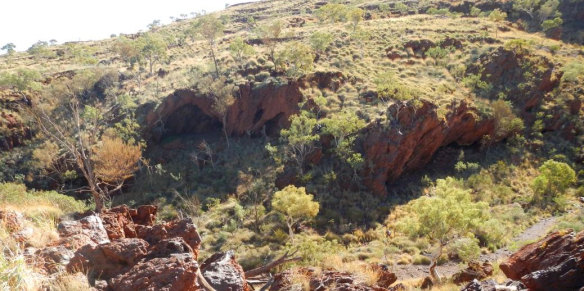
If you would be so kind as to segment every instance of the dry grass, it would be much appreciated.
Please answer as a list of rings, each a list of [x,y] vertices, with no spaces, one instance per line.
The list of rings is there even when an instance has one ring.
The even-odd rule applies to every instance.
[[[92,289],[88,282],[87,277],[82,273],[79,272],[74,274],[64,273],[59,274],[55,279],[50,285],[50,290],[59,291],[79,291]]]
[[[370,264],[365,263],[361,261],[351,261],[347,262],[339,255],[333,255],[326,260],[322,262],[322,267],[325,269],[333,269],[342,272],[346,272],[351,274],[354,276],[356,283],[362,283],[366,285],[375,285],[379,279],[380,275],[378,271],[373,268]]]

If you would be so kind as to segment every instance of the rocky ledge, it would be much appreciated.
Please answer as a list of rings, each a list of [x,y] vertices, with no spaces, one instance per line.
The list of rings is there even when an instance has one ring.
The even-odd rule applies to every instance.
[[[584,231],[577,233],[570,230],[551,233],[541,240],[524,246],[506,261],[499,266],[508,278],[515,280],[519,280],[530,290],[577,290],[584,287]]]

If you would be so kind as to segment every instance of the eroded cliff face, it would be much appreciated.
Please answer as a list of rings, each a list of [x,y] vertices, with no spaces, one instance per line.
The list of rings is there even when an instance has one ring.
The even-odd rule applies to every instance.
[[[450,113],[443,117],[439,116],[436,106],[426,101],[422,101],[421,106],[412,102],[394,104],[388,109],[389,121],[384,123],[372,123],[364,130],[361,145],[366,160],[371,166],[364,170],[365,184],[376,194],[383,195],[387,194],[386,182],[393,181],[405,172],[420,168],[429,162],[434,154],[440,147],[453,143],[461,145],[469,145],[479,141],[484,135],[492,135],[495,127],[493,120],[480,120],[475,108],[471,107],[464,101],[452,104]]]
[[[451,144],[470,145],[480,141],[486,134],[494,138],[495,120],[480,115],[475,107],[464,100],[452,103],[441,111],[449,112],[440,117],[438,107],[427,101],[403,103],[395,103],[387,109],[388,121],[371,123],[362,133],[363,137],[359,146],[369,167],[363,172],[364,182],[375,194],[387,195],[386,183],[394,181],[405,172],[421,168],[428,163],[439,148]],[[558,86],[562,73],[546,57],[534,56],[528,57],[516,52],[502,48],[481,56],[474,65],[469,67],[467,74],[478,74],[480,78],[493,86],[493,90],[485,93],[487,99],[496,99],[496,92],[505,92],[514,105],[516,113],[530,124],[534,120],[536,109],[548,93]]]
[[[428,163],[439,148],[450,144],[465,145],[475,144],[487,135],[491,137],[490,142],[496,142],[506,136],[495,136],[496,122],[490,117],[480,113],[475,104],[467,100],[453,100],[451,104],[440,108],[429,101],[418,100],[407,102],[396,102],[387,109],[387,120],[374,120],[361,132],[355,149],[363,154],[367,166],[362,172],[363,181],[375,194],[387,195],[386,182],[396,181],[403,173],[421,168]],[[497,92],[504,92],[513,104],[516,114],[531,124],[542,101],[559,83],[561,72],[555,64],[541,56],[522,54],[520,50],[512,50],[501,47],[478,58],[475,64],[469,66],[466,74],[474,74],[492,86],[490,91],[478,93],[485,103],[498,98]],[[259,135],[263,133],[274,135],[289,125],[289,117],[299,111],[299,103],[305,99],[302,93],[303,88],[314,87],[325,88],[335,91],[347,80],[341,73],[316,73],[301,79],[284,83],[245,84],[239,87],[235,103],[228,109],[226,129],[229,135]],[[192,90],[180,90],[166,98],[160,106],[147,114],[147,124],[154,141],[172,135],[190,133],[202,133],[220,130],[222,117],[213,109],[213,100]]]
[[[28,139],[32,138],[31,130],[30,127],[25,124],[19,114],[21,106],[27,106],[29,100],[10,90],[0,90],[0,152],[10,150],[15,147],[22,146]]]
[[[330,89],[334,91],[338,89],[341,83],[345,81],[341,73],[331,73],[317,73],[298,80],[291,80],[284,83],[273,82],[260,84],[248,83],[240,86],[237,91],[235,103],[229,107],[226,120],[226,127],[228,134],[240,136],[246,134],[260,134],[265,131],[266,135],[274,135],[279,133],[280,129],[289,126],[289,117],[299,111],[298,103],[305,99],[300,89],[312,86]],[[168,96],[159,107],[148,113],[146,119],[147,128],[154,140],[159,140],[166,136],[189,133],[203,133],[217,130],[222,127],[222,116],[213,109],[213,99],[189,89],[177,90],[173,95]]]

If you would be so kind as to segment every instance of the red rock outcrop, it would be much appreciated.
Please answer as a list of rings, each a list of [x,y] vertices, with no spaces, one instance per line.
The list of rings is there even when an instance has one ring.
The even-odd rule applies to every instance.
[[[241,266],[236,261],[233,251],[226,251],[228,252],[217,253],[208,258],[201,266],[201,271],[203,276],[212,287],[217,290],[234,291],[248,291],[250,289],[246,282],[245,274]]]
[[[0,137],[0,151],[7,151],[19,146],[24,145],[25,141],[32,138],[31,130],[23,121],[19,116],[18,112],[20,111],[20,104],[29,104],[30,100],[11,90],[2,90],[0,87],[0,129],[4,132]]]
[[[488,54],[482,55],[475,64],[471,65],[467,70],[467,74],[479,74],[482,80],[488,82],[494,88],[485,94],[494,99],[498,97],[499,92],[505,92],[508,97],[514,104],[516,108],[525,113],[540,103],[546,93],[551,91],[559,84],[562,73],[548,58],[541,56],[524,54],[520,49],[514,50],[499,47],[498,49]]]
[[[394,181],[405,172],[420,168],[429,162],[436,151],[441,147],[454,143],[461,145],[469,145],[480,141],[485,135],[494,136],[495,126],[494,120],[481,118],[478,110],[463,100],[442,109],[448,112],[444,117],[439,116],[437,106],[427,101],[421,101],[421,106],[413,102],[404,103],[398,102],[390,106],[388,110],[389,121],[372,122],[362,132],[362,137],[358,147],[369,165],[363,172],[364,183],[375,193],[381,195],[387,195],[386,183]],[[517,109],[529,123],[533,115],[529,110],[538,105],[548,92],[557,87],[562,74],[551,61],[541,56],[525,56],[520,53],[500,47],[494,52],[481,56],[475,65],[469,67],[466,74],[479,74],[482,80],[494,86],[494,91],[485,93],[494,98],[497,92],[507,92]],[[408,46],[415,50],[423,51],[433,45],[430,41],[409,41]]]
[[[108,243],[100,244],[95,246],[91,245],[85,245],[76,251],[75,255],[67,266],[67,270],[72,273],[80,271],[88,273],[93,276],[103,279],[109,279],[126,272],[139,261],[147,255],[149,245],[145,240],[134,238],[122,238]]]
[[[147,205],[141,206],[136,209],[131,209],[125,205],[121,205],[107,210],[99,214],[99,215],[103,221],[103,224],[107,232],[108,236],[111,240],[122,238],[132,238],[137,237],[136,229],[136,225],[149,226],[153,225],[157,211],[157,207],[153,205]]]
[[[393,181],[406,171],[420,168],[429,162],[433,155],[441,147],[453,143],[464,145],[469,145],[478,141],[486,135],[492,135],[495,123],[491,120],[479,120],[477,110],[471,107],[464,101],[451,105],[449,114],[442,119],[438,114],[436,105],[426,101],[421,101],[423,105],[417,106],[413,103],[398,103],[391,105],[388,111],[392,117],[390,121],[382,123],[372,123],[362,132],[363,136],[360,146],[363,150],[365,159],[372,165],[365,170],[364,181],[376,194],[383,195],[387,194],[385,183],[389,181]]]
[[[483,262],[483,264],[476,262],[469,262],[467,268],[453,275],[452,279],[455,284],[460,284],[472,281],[475,279],[481,280],[487,277],[492,275],[494,270],[492,265],[488,262]]]
[[[270,82],[266,83],[247,83],[239,87],[234,104],[228,108],[226,129],[230,135],[242,135],[248,133],[257,133],[261,131],[265,125],[266,134],[277,134],[280,129],[289,126],[289,117],[299,111],[298,103],[304,99],[300,89],[309,86],[317,86],[321,88],[329,88],[335,92],[345,80],[342,74],[334,72],[319,72],[298,80],[290,80],[285,83]],[[187,133],[200,133],[220,129],[222,118],[213,108],[213,100],[192,90],[178,90],[173,94],[167,97],[160,106],[147,114],[146,119],[148,130],[154,140],[159,140],[165,136],[169,135]]]
[[[90,215],[79,220],[61,223],[59,228],[62,242],[68,242],[70,238],[82,235],[88,238],[81,241],[87,243],[75,251],[74,255],[62,246],[51,247],[38,251],[37,255],[45,259],[45,264],[52,264],[56,266],[46,266],[46,270],[53,269],[58,270],[59,266],[67,263],[66,270],[72,273],[80,271],[96,279],[94,286],[97,290],[177,290],[182,291],[203,290],[202,285],[209,284],[217,290],[249,290],[243,270],[236,261],[233,252],[221,253],[212,256],[199,268],[197,260],[201,239],[191,219],[177,220],[155,225],[156,206],[147,205],[134,209],[122,205],[95,215]],[[65,256],[59,255],[61,250],[66,251]],[[100,216],[104,219],[102,226]]]
[[[24,218],[22,214],[18,212],[14,211],[8,211],[0,210],[0,220],[4,225],[4,226],[9,232],[13,232],[18,231],[22,229],[24,225]]]
[[[505,290],[506,291],[512,291],[510,290],[519,291],[526,290],[525,286],[521,282],[517,281],[513,281],[511,280],[506,282],[502,284],[498,284],[495,280],[491,279],[481,281],[474,279],[464,287],[460,291],[501,291]]]
[[[20,243],[27,243],[32,237],[34,231],[32,227],[26,225],[26,220],[20,212],[14,211],[4,211],[0,210],[0,222],[4,224],[10,235],[14,240]]]
[[[309,289],[317,291],[326,290],[344,290],[351,291],[355,290],[364,291],[377,291],[400,290],[405,290],[404,286],[399,284],[390,288],[387,284],[390,281],[383,281],[396,275],[390,276],[386,274],[381,274],[380,278],[376,284],[372,286],[367,285],[356,278],[354,274],[330,270],[319,272],[311,268],[300,268],[295,270],[287,270],[274,276],[274,281],[269,290],[271,291],[290,290],[298,290],[294,288],[295,281],[294,278],[304,277],[303,278],[308,281]]]
[[[61,240],[59,244],[74,250],[86,245],[94,246],[100,244],[110,242],[107,233],[99,216],[95,215],[90,215],[81,219],[73,221],[64,221],[59,224],[57,228]]]
[[[135,290],[147,290],[156,291],[160,290],[167,291],[189,291],[204,290],[199,283],[197,279],[197,273],[199,269],[198,263],[192,255],[187,253],[181,254],[174,254],[168,257],[160,258],[156,258],[141,261],[126,272],[114,278],[110,282],[110,290],[118,291]]]
[[[539,241],[525,246],[512,255],[508,260],[500,265],[501,270],[505,273],[506,276],[514,280],[520,280],[531,290],[577,290],[584,287],[584,231],[577,233],[570,230],[551,233]]]
[[[54,273],[59,272],[64,270],[66,265],[68,265],[70,261],[74,256],[74,252],[62,245],[58,245],[54,246],[50,246],[36,251],[35,255],[42,265],[43,268],[49,273]]]
[[[195,259],[197,259],[201,242],[201,238],[197,231],[196,227],[190,218],[171,221],[166,223],[152,226],[148,226],[138,225],[136,228],[138,237],[143,239],[153,245],[155,245],[166,239],[177,237],[182,238],[187,245],[192,249]]]

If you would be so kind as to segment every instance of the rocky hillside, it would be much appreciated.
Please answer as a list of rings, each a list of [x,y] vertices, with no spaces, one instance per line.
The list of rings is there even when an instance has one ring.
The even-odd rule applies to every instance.
[[[41,41],[25,52],[10,52],[0,57],[0,208],[6,220],[23,216],[24,224],[50,234],[38,244],[22,239],[21,227],[3,229],[2,242],[11,242],[5,258],[23,258],[45,287],[54,290],[62,278],[105,290],[161,289],[176,290],[249,290],[263,285],[264,290],[326,289],[361,290],[400,290],[424,287],[459,289],[474,279],[467,290],[489,290],[511,278],[515,287],[538,289],[547,281],[567,290],[580,284],[576,277],[565,286],[556,280],[580,265],[552,251],[553,261],[520,272],[513,266],[540,259],[510,257],[510,263],[500,264],[515,250],[532,241],[513,241],[546,218],[558,229],[583,230],[581,198],[584,194],[584,94],[583,5],[577,1],[285,1],[275,0],[234,5],[216,13],[179,18],[164,27],[154,20],[147,31],[98,41],[50,45]],[[52,210],[66,198],[80,206],[47,217],[29,209],[39,198],[15,198],[44,196],[42,206]],[[49,261],[30,264],[32,253]],[[0,278],[9,271],[0,268]]]

